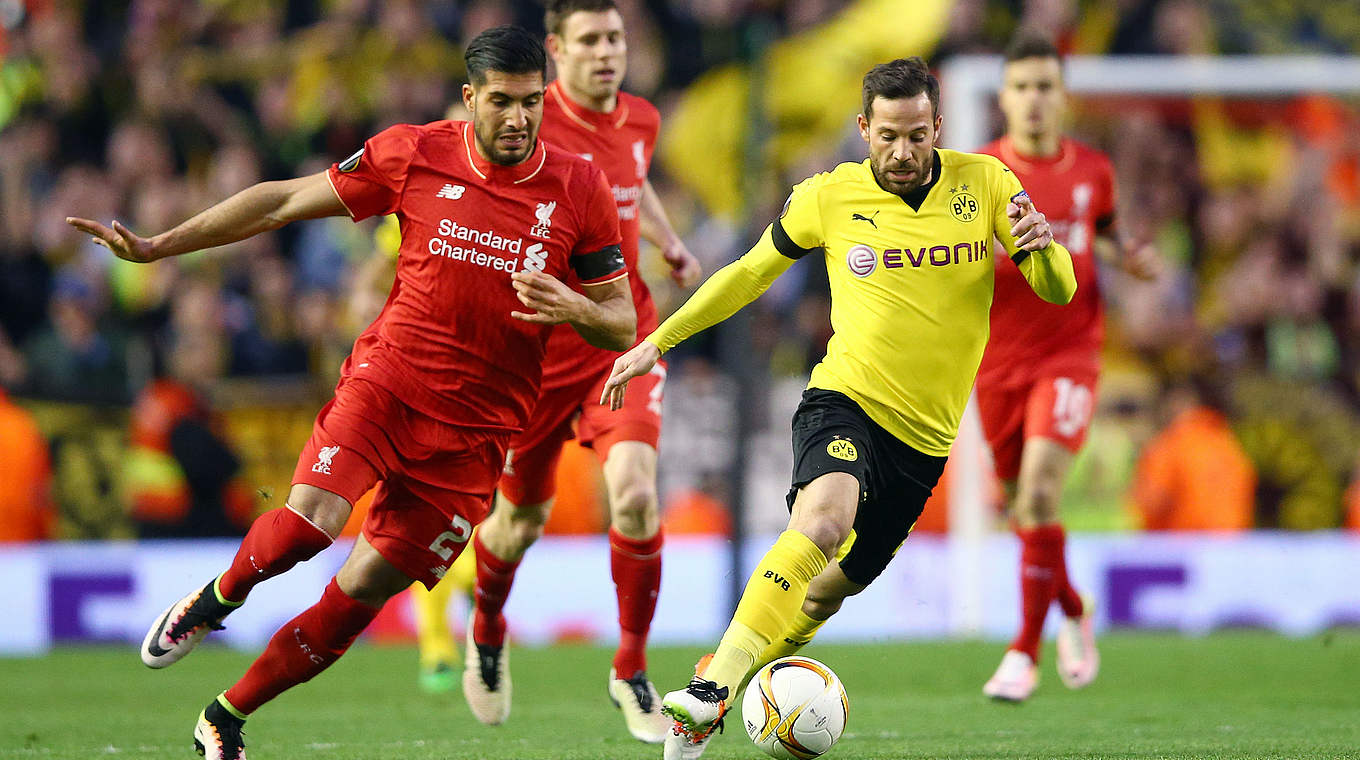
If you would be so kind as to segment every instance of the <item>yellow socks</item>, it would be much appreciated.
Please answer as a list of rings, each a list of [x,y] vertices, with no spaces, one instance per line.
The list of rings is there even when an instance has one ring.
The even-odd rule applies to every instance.
[[[419,582],[412,585],[411,595],[418,639],[419,660],[422,671],[430,671],[440,663],[455,665],[459,662],[458,652],[446,618],[448,603],[455,590],[450,578],[446,578],[429,591]],[[463,552],[468,556],[472,552]]]
[[[756,662],[752,672],[762,666],[777,659],[794,654],[813,639],[820,628],[826,621],[813,619],[799,609],[781,637],[776,638],[769,644]]]
[[[761,561],[750,578],[731,622],[705,672],[704,677],[730,689],[732,698],[748,672],[771,643],[786,631],[799,613],[810,581],[825,568],[828,559],[811,540],[797,531],[785,530]]]
[[[421,582],[413,584],[411,594],[418,639],[419,659],[422,671],[428,672],[440,663],[455,665],[461,661],[447,622],[447,609],[449,601],[456,591],[471,596],[476,582],[476,565],[475,554],[469,545],[460,553],[444,578],[438,583],[433,591],[427,591]]]

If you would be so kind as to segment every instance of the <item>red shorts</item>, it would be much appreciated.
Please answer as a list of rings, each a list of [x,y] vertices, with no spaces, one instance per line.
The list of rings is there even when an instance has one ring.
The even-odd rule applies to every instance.
[[[319,412],[312,433],[299,459],[292,481],[319,487],[354,503],[377,482],[381,481],[361,531],[382,557],[412,578],[432,588],[462,550],[474,526],[486,517],[511,433],[459,427],[429,417],[407,406],[382,386],[363,380],[342,380],[333,399]]]
[[[563,443],[575,436],[583,447],[593,448],[601,461],[605,460],[612,445],[621,441],[638,441],[657,448],[660,434],[663,392],[666,376],[665,363],[659,362],[648,375],[636,378],[629,382],[622,409],[615,411],[599,404],[608,369],[592,379],[543,391],[525,430],[512,440],[499,486],[502,494],[514,505],[541,504],[555,495],[556,469]]]
[[[1056,441],[1073,453],[1077,452],[1085,441],[1093,411],[1098,373],[1095,369],[1043,371],[1035,375],[1030,382],[1000,386],[978,384],[977,401],[984,432],[992,451],[997,477],[1003,481],[1013,481],[1018,478],[1024,442],[1029,438],[1040,437]]]

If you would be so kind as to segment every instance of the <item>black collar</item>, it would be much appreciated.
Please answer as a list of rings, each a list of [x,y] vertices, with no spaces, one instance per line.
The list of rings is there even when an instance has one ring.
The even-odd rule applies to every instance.
[[[938,150],[932,149],[933,161],[931,178],[928,182],[913,190],[904,196],[900,196],[904,202],[911,206],[914,211],[918,211],[933,187],[938,183],[941,173],[941,160]]]

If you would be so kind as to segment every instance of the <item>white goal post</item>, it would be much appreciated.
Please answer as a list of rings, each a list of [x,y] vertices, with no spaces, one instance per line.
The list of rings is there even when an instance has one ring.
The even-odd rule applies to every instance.
[[[1301,93],[1360,95],[1360,56],[1233,56],[1211,57],[1141,56],[1068,56],[1064,62],[1065,87],[1073,94],[1272,97]],[[949,489],[951,600],[951,628],[956,635],[972,636],[980,633],[985,599],[981,569],[984,545],[992,518],[984,501],[982,469],[988,461],[975,405],[970,401],[953,451]],[[941,69],[943,129],[949,148],[976,150],[992,138],[988,132],[995,95],[1001,83],[1002,57],[993,55],[971,56],[952,57]]]

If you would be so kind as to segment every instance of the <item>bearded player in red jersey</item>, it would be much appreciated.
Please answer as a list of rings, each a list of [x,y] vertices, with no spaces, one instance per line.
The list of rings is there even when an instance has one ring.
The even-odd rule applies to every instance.
[[[1065,536],[1058,514],[1058,498],[1072,459],[1085,439],[1093,410],[1103,324],[1095,255],[1145,279],[1156,275],[1160,263],[1153,248],[1122,242],[1115,230],[1115,188],[1111,164],[1104,154],[1061,134],[1065,100],[1061,58],[1055,46],[1043,37],[1023,34],[1008,47],[999,100],[1007,122],[1007,134],[979,151],[1000,158],[1018,177],[1036,204],[1048,213],[1055,236],[1072,254],[1078,286],[1073,302],[1060,308],[1037,299],[1014,267],[997,267],[989,339],[976,382],[978,406],[999,477],[1006,486],[1012,520],[1021,542],[1021,628],[983,692],[994,699],[1018,702],[1028,699],[1038,684],[1037,665],[1041,634],[1048,609],[1056,598],[1065,616],[1058,637],[1057,669],[1068,688],[1083,688],[1095,678],[1100,664],[1092,626],[1092,605],[1074,589],[1068,577],[1064,552]]]
[[[381,480],[375,500],[352,552],[316,604],[283,626],[241,680],[206,706],[194,730],[196,748],[210,760],[244,759],[241,730],[247,716],[286,689],[311,679],[341,656],[389,598],[417,581],[433,587],[484,518],[512,436],[524,427],[538,393],[546,342],[552,325],[568,323],[593,345],[626,349],[635,337],[635,319],[611,192],[598,167],[536,139],[542,116],[546,58],[540,41],[519,28],[501,27],[479,34],[464,50],[469,80],[462,93],[473,120],[394,126],[373,137],[354,155],[316,176],[254,185],[163,234],[143,239],[115,221],[111,229],[89,220],[67,219],[124,259],[146,262],[240,240],[300,219],[348,214],[356,220],[395,212],[402,223],[402,245],[395,284],[379,318],[360,336],[344,365],[334,398],[323,408],[297,466],[287,504],[256,519],[227,571],[174,604],[152,624],[142,648],[143,661],[155,669],[175,663],[244,601],[253,586],[319,553],[340,532],[356,499]],[[572,272],[584,285],[584,296],[562,283]]]
[[[620,411],[610,411],[597,403],[616,354],[588,346],[572,331],[557,329],[549,339],[542,391],[529,426],[512,441],[495,510],[474,536],[477,578],[472,622],[468,627],[463,678],[464,695],[475,716],[483,723],[500,724],[510,713],[511,687],[503,610],[521,557],[542,532],[552,506],[556,468],[562,446],[573,435],[602,460],[611,518],[609,534],[611,573],[616,586],[620,639],[607,680],[609,697],[622,710],[629,732],[640,741],[663,742],[672,722],[660,713],[660,700],[646,673],[645,646],[660,586],[662,542],[656,492],[656,468],[665,368],[658,365]],[[640,233],[656,244],[680,287],[696,283],[701,268],[672,229],[647,177],[659,125],[658,111],[644,99],[619,91],[625,73],[627,50],[623,20],[613,0],[557,0],[548,4],[545,20],[547,48],[559,76],[546,90],[543,139],[588,159],[603,170],[612,186],[640,332],[657,327],[657,312],[645,283],[637,274]]]

